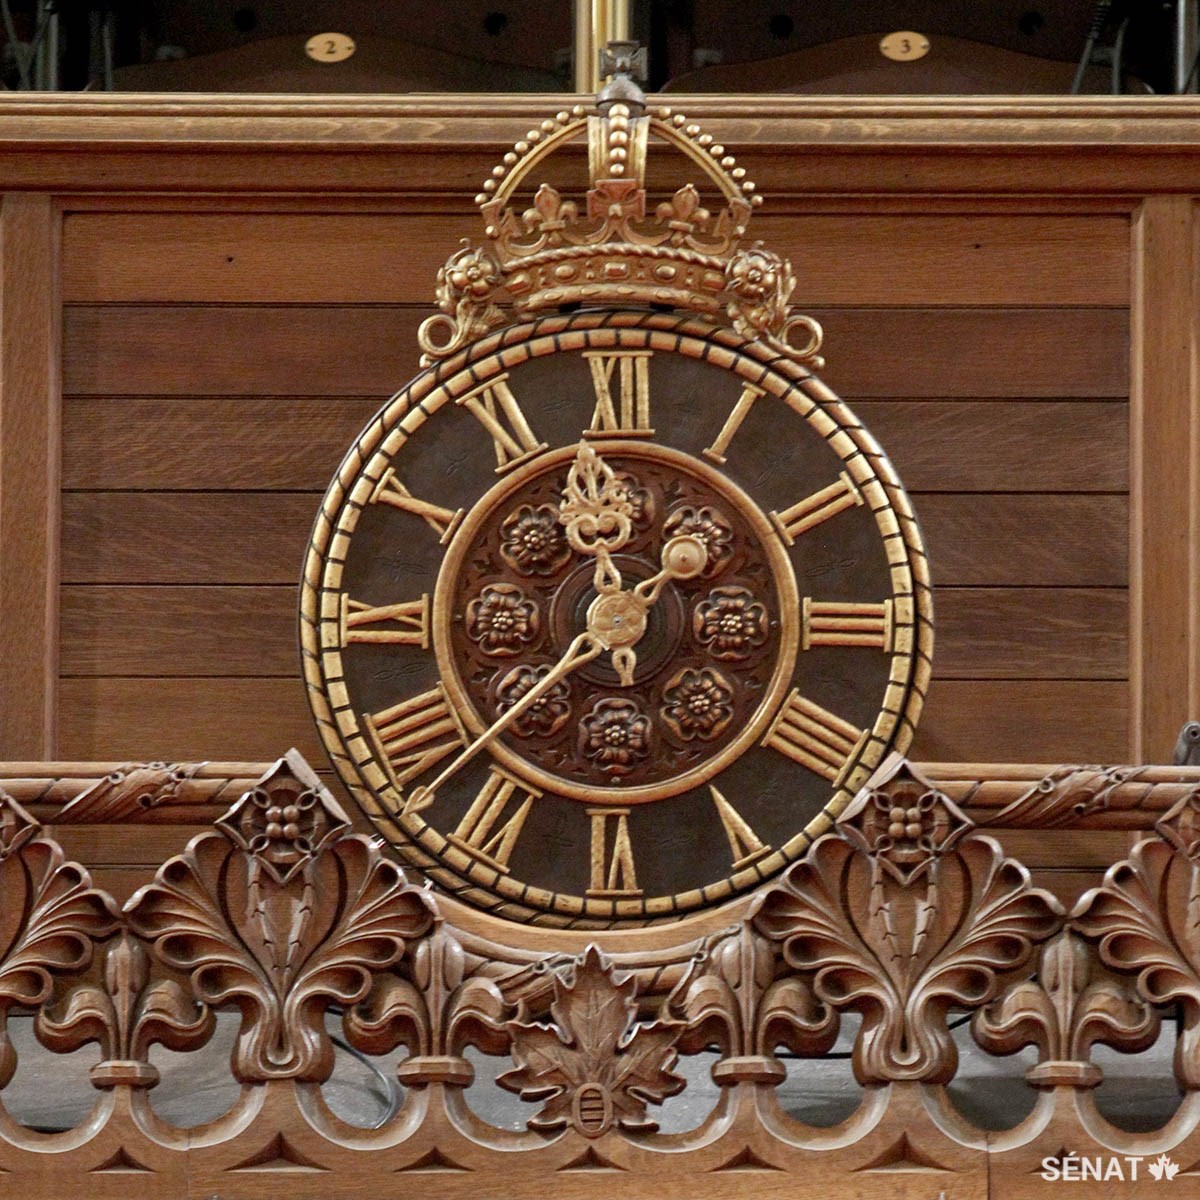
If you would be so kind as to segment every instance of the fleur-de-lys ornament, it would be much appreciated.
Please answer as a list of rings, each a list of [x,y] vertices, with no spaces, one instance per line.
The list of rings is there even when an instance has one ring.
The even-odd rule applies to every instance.
[[[1011,1054],[1029,1044],[1039,1049],[1042,1061],[1028,1070],[1025,1077],[1036,1087],[1070,1085],[1087,1088],[1098,1086],[1104,1077],[1100,1068],[1088,1060],[1091,1046],[1102,1042],[1128,1054],[1146,1049],[1157,1039],[1160,1027],[1159,1012],[1133,992],[1128,982],[1112,975],[1095,959],[1094,952],[1077,934],[1067,929],[1042,950],[1036,978],[1014,982],[1000,998],[974,1014],[972,1027],[975,1038],[984,1049],[994,1054]]]
[[[150,980],[148,956],[140,944],[125,931],[105,948],[103,986],[85,982],[73,988],[58,1009],[42,1008],[37,1015],[37,1032],[42,1042],[57,1053],[75,1051],[90,1041],[98,1041],[104,1059],[89,1072],[94,1085],[102,1088],[122,1084],[148,1089],[158,1082],[159,1072],[147,1059],[150,1044],[157,1043],[177,1052],[196,1048],[207,1042],[215,1027],[215,1019],[209,1007],[195,1002],[176,979]]]
[[[1102,962],[1122,975],[1135,975],[1138,994],[1153,1005],[1180,1004],[1185,1015],[1176,1045],[1174,1067],[1179,1085],[1190,1090],[1200,1088],[1200,836],[1196,835],[1200,805],[1194,792],[1183,797],[1155,826],[1160,838],[1139,841],[1127,859],[1110,867],[1101,886],[1082,896],[1075,910],[1075,926],[1083,936],[1098,943]]]
[[[678,1057],[675,1047],[685,1023],[669,1018],[646,1024],[637,1022],[636,979],[632,976],[619,977],[594,944],[575,961],[570,981],[556,974],[551,1012],[553,1024],[530,1023],[522,1006],[517,1019],[507,1024],[515,1068],[502,1074],[496,1082],[526,1099],[543,1101],[541,1110],[527,1122],[532,1129],[551,1131],[570,1125],[586,1137],[598,1137],[614,1127],[630,1132],[652,1132],[658,1125],[647,1114],[647,1103],[659,1103],[683,1089],[685,1080],[671,1071]]]
[[[853,1051],[854,1074],[863,1085],[908,1080],[945,1084],[953,1078],[958,1054],[946,1022],[950,1009],[974,1010],[992,1001],[1009,981],[1024,974],[1038,946],[1052,936],[1062,924],[1062,908],[1051,894],[1031,887],[1027,870],[1004,855],[994,839],[966,833],[971,824],[946,798],[898,756],[892,756],[839,818],[836,832],[822,837],[784,877],[784,886],[768,892],[755,923],[760,932],[782,943],[783,958],[791,968],[811,978],[816,997],[833,1007],[861,1012],[864,1021]],[[898,801],[881,813],[879,797]],[[903,819],[892,820],[891,807],[903,808]],[[932,798],[913,805],[914,793]]]
[[[494,1056],[507,1052],[510,1037],[503,1023],[512,1013],[495,983],[486,977],[467,975],[466,957],[460,943],[439,918],[432,933],[416,944],[406,965],[408,978],[389,973],[378,977],[370,995],[346,1013],[344,1024],[349,1044],[368,1054],[383,1055],[404,1044],[412,1055],[397,1066],[398,1078],[410,1087],[438,1083],[466,1088],[474,1079],[474,1069],[462,1053],[469,1043]]]
[[[88,872],[75,863],[66,862],[59,846],[43,834],[40,825],[13,799],[0,790],[0,895],[5,899],[0,908],[0,1088],[7,1085],[16,1067],[16,1055],[7,1033],[7,1013],[13,1005],[36,1009],[51,999],[55,976],[85,970],[91,961],[96,942],[110,934],[119,923],[116,905],[106,893],[92,888]]]
[[[235,1075],[247,1083],[283,1078],[322,1083],[333,1070],[333,1051],[323,1018],[328,1005],[353,1005],[368,995],[374,975],[401,960],[408,941],[427,932],[433,919],[429,902],[365,837],[348,833],[349,819],[294,750],[217,823],[220,832],[201,835],[161,868],[153,882],[137,892],[126,909],[131,930],[151,944],[155,956],[166,966],[188,974],[194,997],[204,1004],[239,1008],[242,1022],[233,1057]]]
[[[777,1084],[786,1076],[786,1067],[773,1055],[780,1044],[799,1055],[821,1055],[831,1049],[837,1037],[840,1022],[837,1011],[817,998],[806,978],[793,976],[775,979],[776,954],[774,946],[745,921],[736,931],[718,938],[717,943],[700,955],[695,966],[672,997],[672,1008],[688,1023],[678,1045],[684,1053],[698,1053],[714,1043],[724,1054],[713,1070],[713,1078],[721,1086],[746,1081]]]

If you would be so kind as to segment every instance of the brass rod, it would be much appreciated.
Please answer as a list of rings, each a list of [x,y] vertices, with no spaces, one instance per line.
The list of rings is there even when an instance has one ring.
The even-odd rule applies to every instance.
[[[610,41],[629,40],[631,0],[574,0],[574,88],[577,93],[594,94],[600,90],[599,52]]]

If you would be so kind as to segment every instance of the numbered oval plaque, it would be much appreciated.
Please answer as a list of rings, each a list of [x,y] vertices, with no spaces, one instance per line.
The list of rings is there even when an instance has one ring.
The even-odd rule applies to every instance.
[[[917,61],[927,55],[932,47],[927,36],[911,31],[897,31],[887,35],[880,41],[880,52],[888,59],[899,62]]]
[[[356,45],[353,39],[347,35],[335,32],[327,32],[314,35],[305,43],[305,53],[313,60],[325,63],[336,63],[346,60],[355,53]]]

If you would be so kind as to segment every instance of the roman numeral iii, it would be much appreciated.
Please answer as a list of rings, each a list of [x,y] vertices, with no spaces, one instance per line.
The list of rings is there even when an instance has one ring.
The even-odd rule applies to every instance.
[[[344,592],[340,597],[339,620],[340,643],[343,647],[353,643],[373,643],[407,645],[428,649],[430,644],[430,599],[426,593],[418,600],[380,606],[372,606],[351,599]]]
[[[893,649],[894,626],[893,603],[890,599],[879,603],[822,602],[805,596],[802,607],[802,648],[806,650],[815,646],[869,647],[889,652]]]
[[[596,403],[590,427],[584,433],[589,436],[653,436],[650,417],[649,366],[653,351],[613,351],[609,352],[585,352],[583,356],[589,363],[596,397]]]
[[[776,716],[761,744],[776,750],[838,786],[866,741],[869,731],[861,730],[803,697],[798,690],[794,690]]]
[[[507,873],[509,859],[534,800],[540,796],[539,792],[530,789],[500,768],[491,767],[487,780],[455,830],[446,837],[449,842],[501,873]]]
[[[787,545],[792,545],[799,536],[849,508],[862,505],[864,501],[861,493],[851,479],[843,471],[835,483],[812,494],[781,512],[770,512],[770,520]]]
[[[492,437],[497,461],[496,473],[504,473],[547,449],[547,443],[538,441],[507,382],[509,375],[503,374],[457,398],[454,403],[464,407],[476,417]]]
[[[376,754],[388,771],[392,783],[399,792],[412,780],[429,770],[465,744],[465,737],[440,686],[374,714],[364,714],[364,723]],[[421,803],[405,804],[404,813],[419,811],[433,802],[430,798]]]

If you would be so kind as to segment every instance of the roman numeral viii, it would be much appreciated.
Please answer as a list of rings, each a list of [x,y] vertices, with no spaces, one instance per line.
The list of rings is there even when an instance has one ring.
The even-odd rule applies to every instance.
[[[589,362],[596,399],[591,425],[584,433],[589,436],[628,436],[651,437],[654,433],[650,420],[649,366],[653,351],[613,351],[609,352],[585,352],[583,356]]]
[[[497,463],[496,473],[504,473],[547,449],[547,443],[538,441],[508,384],[508,374],[503,374],[456,399],[455,403],[468,409],[481,423],[493,439]]]
[[[428,691],[374,714],[364,714],[364,724],[376,754],[387,770],[394,787],[400,792],[412,780],[429,770],[464,745],[466,740],[440,685]],[[433,802],[431,797],[422,802],[405,804],[404,814],[417,811]]]
[[[492,766],[487,780],[455,830],[446,836],[449,842],[501,873],[508,873],[508,863],[519,835],[533,802],[541,794],[528,788],[506,772]]]
[[[799,690],[794,690],[776,716],[761,744],[774,749],[827,779],[836,786],[840,785],[868,737],[868,731],[859,729],[800,695]]]
[[[792,545],[799,536],[849,508],[862,505],[864,501],[861,492],[844,471],[835,483],[812,494],[781,512],[770,512],[770,519],[776,530],[788,545]]]

